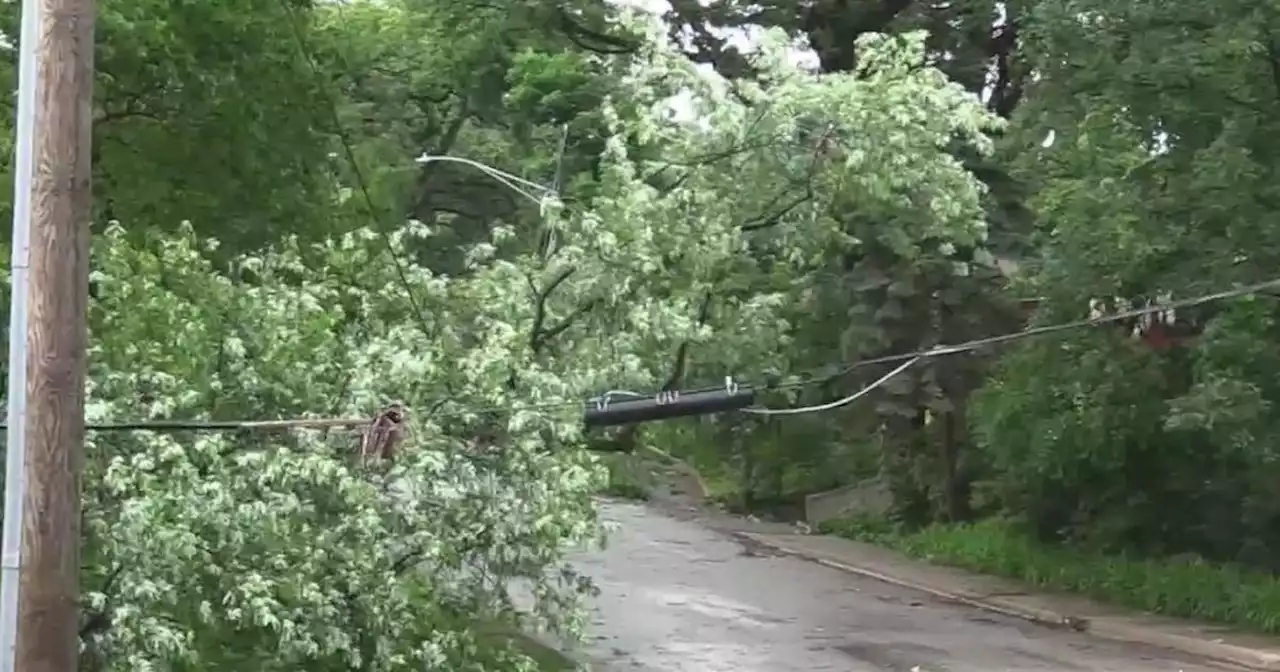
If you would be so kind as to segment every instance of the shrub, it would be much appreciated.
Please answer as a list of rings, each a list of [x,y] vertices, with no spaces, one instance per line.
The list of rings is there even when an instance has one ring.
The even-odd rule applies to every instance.
[[[851,518],[823,522],[818,529],[823,532],[883,545],[927,561],[1015,579],[1046,589],[1076,593],[1119,605],[1165,615],[1202,619],[1245,627],[1269,633],[1280,633],[1280,578],[1231,566],[1181,559],[1139,559],[1122,556],[1109,556],[1037,543],[1005,521],[992,520],[960,525],[935,525],[913,533],[900,533],[891,522],[872,518]]]

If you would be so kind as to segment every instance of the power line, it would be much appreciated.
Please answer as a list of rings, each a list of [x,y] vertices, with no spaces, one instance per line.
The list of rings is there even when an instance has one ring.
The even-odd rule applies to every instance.
[[[963,353],[1015,340],[1126,320],[1146,315],[1197,306],[1225,299],[1254,294],[1267,289],[1280,288],[1280,278],[1204,296],[1110,314],[1094,318],[1032,328],[952,345],[943,345],[930,349],[864,359],[848,364],[838,371],[820,377],[765,387],[773,390],[792,389],[824,383],[865,367],[881,364],[907,362],[858,393],[832,402],[816,406],[785,409],[741,409],[745,412],[763,415],[785,415],[825,411],[848,404],[871,391],[920,360]],[[324,84],[322,76],[300,27],[295,13],[286,0],[280,0],[280,5],[288,17],[296,44],[327,102],[334,130],[341,142],[371,220],[378,224],[377,209],[350,139],[342,123],[337,101]],[[182,429],[224,431],[228,430],[266,428],[263,423],[286,423],[278,426],[304,427],[303,421],[248,421],[175,423],[168,421],[86,425],[87,429],[98,431],[127,431],[134,430],[173,431]],[[456,157],[423,155],[418,162],[451,161],[468,164],[480,169],[522,195],[542,205],[553,190],[476,162]],[[430,334],[429,327],[389,233],[376,226],[385,243],[411,307],[424,332]],[[550,408],[589,403],[594,400],[557,402],[543,408]],[[538,406],[491,408],[495,411],[538,410]],[[544,196],[539,198],[523,190],[518,183],[543,191]],[[682,393],[693,394],[719,389],[713,386]],[[559,186],[559,165],[555,182]],[[593,400],[609,398],[607,394]]]
[[[1280,278],[1207,295],[1140,308],[1088,319],[1042,326],[932,349],[865,359],[848,364],[837,372],[810,379],[776,385],[758,385],[763,390],[795,389],[824,383],[864,367],[887,363],[907,362],[863,390],[842,399],[816,406],[784,409],[741,409],[745,412],[762,415],[789,415],[830,410],[851,403],[917,363],[929,358],[959,354],[994,345],[1032,337],[1105,324],[1259,293],[1269,289],[1280,289]],[[302,419],[211,421],[187,420],[166,420],[86,424],[86,430],[100,432],[123,431],[228,431],[361,426],[371,421],[367,418],[306,418]],[[438,399],[428,415],[432,417],[554,410],[585,407],[614,397],[645,398],[653,396],[625,390],[611,390],[598,396],[580,400],[561,400],[521,405],[444,409],[451,399]],[[722,385],[679,392],[682,396],[722,390]]]
[[[867,394],[903,372],[921,360],[920,356],[909,360],[857,392],[837,400],[823,404],[803,407],[797,407],[778,409],[756,408],[750,408],[740,409],[745,413],[767,416],[794,415],[831,410],[849,404]]]
[[[909,361],[910,363],[931,358],[959,354],[1021,339],[1112,323],[1149,315],[1198,306],[1227,299],[1251,295],[1274,289],[1280,289],[1280,278],[1196,297],[1138,308],[1087,319],[1035,327],[951,345],[940,345],[933,348],[857,360],[831,373],[821,370],[810,370],[809,375],[814,376],[792,382],[770,385],[757,385],[762,389],[777,391],[802,388],[826,383],[865,367]],[[692,390],[686,393],[711,391],[719,389],[719,385]],[[843,403],[848,403],[866,393],[870,389],[859,392]],[[886,381],[880,380],[871,386],[872,390]],[[835,404],[834,408],[845,404]]]
[[[371,417],[356,418],[352,417],[319,418],[318,417],[264,420],[200,420],[196,419],[176,420],[149,420],[91,423],[86,423],[85,430],[93,432],[136,432],[173,433],[186,431],[209,432],[264,431],[291,429],[324,429],[358,427],[368,425],[371,421]],[[515,406],[467,407],[450,410],[441,409],[449,400],[437,401],[432,410],[427,413],[427,417],[450,417],[521,411],[547,411],[574,407],[581,408],[586,401],[556,401]],[[0,430],[7,429],[7,424],[0,424]]]
[[[323,429],[360,426],[370,424],[370,418],[301,418],[277,420],[241,420],[221,421],[175,420],[134,421],[115,423],[85,423],[85,431],[100,432],[130,432],[135,431],[165,433],[188,431],[215,432],[226,432],[248,430],[311,429]]]
[[[326,101],[334,131],[340,141],[365,205],[367,213],[376,230],[382,237],[412,311],[424,334],[430,338],[431,331],[423,310],[413,291],[404,263],[398,254],[391,236],[383,227],[367,181],[355,154],[353,143],[341,120],[338,101],[329,90],[302,31],[296,14],[286,0],[280,0],[279,4],[287,16],[291,31],[300,54],[308,67],[319,91]]]
[[[362,426],[370,423],[370,418],[301,418],[297,419],[224,421],[173,420],[143,421],[128,423],[86,423],[86,431],[150,431],[157,432],[266,430],[289,429],[323,429]]]
[[[1268,281],[1183,300],[1172,301],[1086,319],[1031,328],[951,345],[941,345],[931,349],[859,360],[830,375],[827,379],[840,377],[858,369],[879,364],[900,362],[905,360],[929,358],[963,353],[991,346],[1032,337],[1127,320],[1147,315],[1194,307],[1223,300],[1255,294],[1271,289],[1280,289],[1280,278]]]

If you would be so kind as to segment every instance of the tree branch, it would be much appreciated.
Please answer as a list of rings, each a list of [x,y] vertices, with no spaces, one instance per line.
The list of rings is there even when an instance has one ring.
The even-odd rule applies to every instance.
[[[913,0],[882,0],[878,2],[852,3],[835,0],[820,0],[811,4],[804,13],[801,26],[809,38],[810,46],[818,56],[823,72],[849,72],[855,70],[859,61],[854,46],[858,37],[864,34],[886,32],[892,22],[912,5]]]
[[[393,562],[391,568],[393,575],[398,575],[412,566],[414,563],[422,558],[424,552],[421,547],[407,552]]]
[[[780,223],[782,219],[796,208],[814,198],[813,181],[816,175],[819,160],[830,150],[829,146],[832,142],[833,132],[829,129],[818,138],[814,144],[809,163],[808,174],[802,181],[804,193],[794,199],[789,203],[773,213],[765,215],[746,223],[740,227],[743,232],[756,231],[774,226]],[[786,191],[773,198],[768,206],[772,206],[781,200]]]
[[[1277,97],[1280,98],[1280,42],[1268,32],[1269,43],[1266,50],[1271,72],[1273,84],[1276,90]]]
[[[560,6],[554,10],[556,24],[570,41],[579,48],[599,54],[612,55],[627,54],[635,52],[639,47],[638,43],[594,30],[575,21],[564,7]]]
[[[675,353],[673,369],[671,374],[661,389],[665,391],[673,391],[679,387],[684,377],[687,364],[688,349],[690,342],[686,339],[680,343]],[[709,320],[713,297],[713,291],[709,290],[705,293],[699,308],[697,319],[697,324],[700,328]]]
[[[989,53],[995,60],[996,79],[989,98],[988,107],[999,116],[1009,119],[1023,96],[1023,78],[1020,73],[1014,73],[1015,50],[1018,44],[1017,24],[1010,17],[1005,24],[995,29],[990,42]]]
[[[141,95],[131,95],[125,101],[122,107],[112,110],[108,105],[104,104],[100,113],[96,115],[93,121],[94,125],[107,124],[132,118],[139,118],[157,122],[163,122],[159,111],[146,109],[141,100]]]
[[[600,303],[599,299],[592,299],[576,309],[555,325],[543,331],[542,343],[544,344],[562,333],[572,326],[575,322],[595,308]]]
[[[580,308],[555,327],[549,330],[545,328],[547,317],[547,303],[553,292],[577,272],[577,267],[569,266],[561,271],[542,289],[538,290],[530,278],[530,285],[535,293],[535,311],[534,322],[530,335],[530,348],[535,355],[541,352],[547,341],[567,329],[574,319],[585,311]]]
[[[101,611],[84,611],[87,616],[79,628],[79,638],[84,639],[98,633],[104,632],[110,628],[111,622],[108,607],[104,606]],[[107,576],[99,592],[108,595],[108,602],[110,597],[109,593],[115,582],[124,570],[124,565],[117,565]]]
[[[745,232],[756,231],[775,226],[780,223],[785,216],[801,205],[812,200],[814,196],[811,184],[806,186],[805,192],[778,210],[768,215],[757,218],[741,226],[740,230]]]
[[[696,63],[712,65],[716,72],[727,79],[754,77],[757,73],[741,50],[729,43],[727,39],[714,34],[710,29],[714,26],[740,26],[750,22],[745,18],[730,20],[728,16],[710,17],[716,7],[693,0],[674,0],[670,3],[670,9],[664,17],[670,27],[672,37],[676,44],[687,45],[692,49],[682,49],[687,57]]]
[[[434,224],[435,209],[431,207],[430,198],[433,192],[435,172],[445,164],[437,162],[423,164],[419,170],[416,192],[408,214],[416,217],[429,225]],[[453,119],[449,122],[439,140],[434,147],[423,147],[424,153],[447,154],[452,148],[470,117],[466,98],[459,98],[457,111]]]

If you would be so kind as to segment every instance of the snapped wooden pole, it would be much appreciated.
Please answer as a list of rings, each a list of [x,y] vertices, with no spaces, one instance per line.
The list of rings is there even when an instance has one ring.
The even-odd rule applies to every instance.
[[[32,220],[29,266],[28,374],[25,479],[16,655],[16,669],[22,672],[75,672],[78,661],[80,482],[84,443],[84,396],[86,369],[89,234],[92,211],[91,172],[92,106],[95,0],[40,0],[39,41],[33,151]]]

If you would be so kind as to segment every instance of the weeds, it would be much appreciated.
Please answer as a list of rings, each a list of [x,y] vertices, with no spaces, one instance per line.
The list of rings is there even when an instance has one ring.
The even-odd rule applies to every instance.
[[[654,483],[654,476],[648,465],[641,459],[634,455],[620,453],[603,458],[608,471],[608,483],[600,494],[621,499],[646,500],[650,499]]]
[[[960,525],[935,525],[916,532],[904,532],[890,521],[866,516],[826,521],[818,526],[821,532],[874,543],[934,563],[1020,580],[1045,589],[1082,594],[1102,601],[1155,613],[1213,621],[1270,633],[1280,633],[1280,577],[1230,566],[1201,562],[1137,559],[1120,556],[1109,556],[1049,546],[1033,541],[1006,522],[992,520]]]

